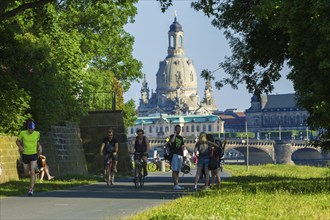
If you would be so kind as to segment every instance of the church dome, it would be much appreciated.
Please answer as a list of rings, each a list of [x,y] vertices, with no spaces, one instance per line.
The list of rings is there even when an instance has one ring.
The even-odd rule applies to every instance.
[[[170,32],[176,32],[183,31],[182,28],[182,26],[177,22],[176,17],[174,21],[171,25],[170,28]]]
[[[160,62],[159,68],[157,74],[157,91],[167,94],[171,97],[176,96],[175,92],[180,85],[184,90],[187,96],[197,93],[197,76],[195,68],[193,64],[192,60],[189,59],[183,56],[173,56],[171,57],[167,57],[164,61]],[[171,96],[167,93],[172,93]]]

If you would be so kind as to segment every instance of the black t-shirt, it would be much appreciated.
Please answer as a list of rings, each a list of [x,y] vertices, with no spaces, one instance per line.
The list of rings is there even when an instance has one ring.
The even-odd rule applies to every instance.
[[[135,146],[135,152],[144,153],[147,151],[147,145],[145,136],[144,136],[141,143],[139,143],[138,138],[136,138],[134,148]]]
[[[118,143],[118,139],[114,137],[110,140],[109,141],[109,137],[105,137],[102,142],[103,144],[104,142],[105,146],[103,149],[103,153],[110,153],[115,151],[115,144]]]
[[[172,153],[175,154],[177,154],[183,156],[183,149],[184,141],[182,136],[178,135],[177,135],[174,143],[171,142],[171,148],[170,148]],[[173,139],[171,138],[175,135],[171,135],[170,137],[170,141]]]

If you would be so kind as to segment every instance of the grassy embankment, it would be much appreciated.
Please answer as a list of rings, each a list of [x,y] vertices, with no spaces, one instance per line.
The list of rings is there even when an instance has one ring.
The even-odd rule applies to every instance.
[[[76,177],[65,176],[67,177],[63,177],[59,178],[57,177],[53,180],[49,181],[45,180],[41,183],[37,180],[35,185],[34,192],[44,192],[64,189],[81,185],[84,185],[94,183],[99,181],[102,180],[98,177],[74,176]],[[0,184],[0,197],[23,195],[25,195],[26,194],[29,186],[29,178],[24,178],[17,181],[12,181],[5,183]]]
[[[275,165],[255,166],[250,166],[250,171],[246,171],[246,167],[242,166],[231,166],[227,165],[226,169],[234,176],[225,180],[219,189],[206,190],[194,193],[156,207],[133,217],[130,219],[330,219],[330,170],[327,168],[322,168],[303,166]]]

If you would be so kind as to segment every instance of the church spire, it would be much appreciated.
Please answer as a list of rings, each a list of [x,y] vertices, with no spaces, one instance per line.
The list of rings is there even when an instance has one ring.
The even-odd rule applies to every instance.
[[[146,80],[146,76],[144,73],[144,80],[142,84],[142,87],[140,93],[141,91],[141,96],[140,103],[147,104],[149,101],[149,89],[148,84]]]
[[[175,10],[174,19],[174,20],[170,27],[170,29],[168,33],[169,40],[168,53],[168,57],[180,55],[184,55],[184,33],[182,29],[182,27],[177,20],[177,15]]]

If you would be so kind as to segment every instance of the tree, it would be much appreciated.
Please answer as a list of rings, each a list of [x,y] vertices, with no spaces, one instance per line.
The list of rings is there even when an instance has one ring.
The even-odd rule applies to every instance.
[[[330,2],[326,0],[315,1],[311,0],[295,0],[285,1],[259,0],[255,1],[247,0],[229,0],[223,1],[213,0],[192,1],[192,7],[198,11],[202,11],[205,15],[213,18],[212,24],[219,29],[223,29],[231,47],[232,51],[231,57],[227,57],[220,65],[229,76],[216,82],[216,87],[219,89],[227,83],[236,89],[238,83],[245,83],[249,92],[259,95],[263,93],[269,93],[273,91],[273,83],[279,80],[281,76],[280,72],[286,64],[291,68],[287,79],[292,80],[296,93],[297,104],[309,111],[308,125],[314,129],[325,128],[328,132],[330,128],[330,117],[328,113],[330,109],[330,93],[329,89],[330,79],[329,73],[330,69]],[[172,0],[160,0],[163,11],[172,4]],[[330,133],[326,132],[322,145],[329,147]]]
[[[56,2],[53,0],[46,0],[26,1],[22,1],[24,0],[18,1],[6,0],[2,0],[0,3],[0,22],[11,18],[17,15],[22,13],[27,10],[30,9],[41,7],[46,4],[52,2]]]
[[[0,75],[6,75],[12,84],[13,90],[6,94],[5,101],[1,108],[11,102],[12,94],[21,90],[26,96],[22,97],[16,101],[24,105],[26,110],[24,114],[30,114],[40,127],[47,128],[64,120],[78,120],[89,111],[89,100],[93,87],[98,85],[89,80],[93,74],[97,77],[100,72],[109,72],[126,91],[132,81],[142,77],[141,69],[142,65],[132,55],[134,38],[127,33],[123,27],[127,22],[132,22],[137,10],[133,2],[103,0],[97,1],[90,0],[84,1],[73,0],[69,1],[52,2],[36,9],[28,9],[23,13],[2,21],[0,25],[0,33],[1,37],[0,44]],[[8,120],[15,121],[15,114],[7,113]],[[1,84],[0,91],[4,91],[6,87]]]

